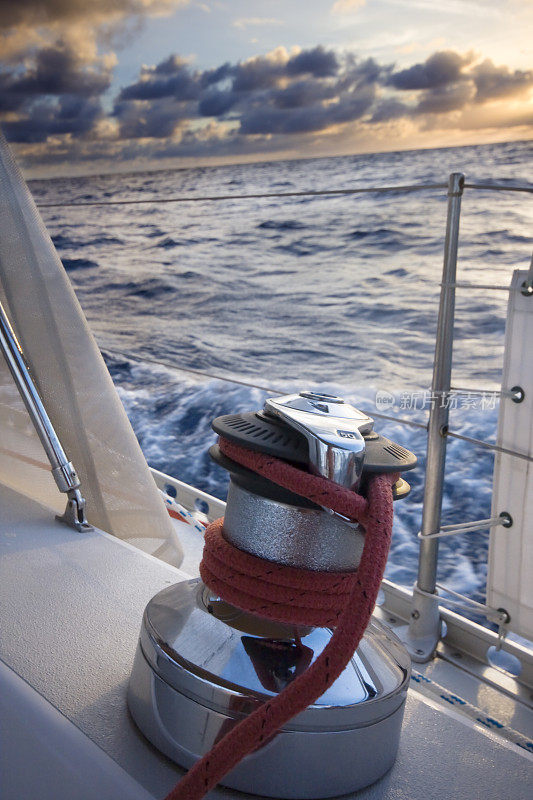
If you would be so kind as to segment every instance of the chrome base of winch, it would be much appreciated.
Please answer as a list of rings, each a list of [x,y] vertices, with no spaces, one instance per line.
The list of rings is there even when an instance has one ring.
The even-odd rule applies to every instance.
[[[142,732],[156,747],[181,766],[189,768],[242,719],[304,671],[322,651],[333,634],[328,628],[296,628],[265,620],[239,610],[216,597],[198,578],[163,590],[151,600],[146,609],[128,693],[129,709]],[[226,786],[246,792],[280,798],[326,798],[355,791],[376,781],[391,768],[396,756],[410,672],[410,658],[399,640],[382,625],[374,621],[368,628],[358,648],[342,675],[316,702],[285,725],[270,741],[240,762],[221,782]]]

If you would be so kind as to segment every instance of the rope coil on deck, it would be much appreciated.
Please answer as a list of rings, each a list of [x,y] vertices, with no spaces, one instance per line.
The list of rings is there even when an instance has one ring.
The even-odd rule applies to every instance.
[[[333,627],[334,631],[329,643],[315,661],[279,694],[271,698],[249,716],[239,722],[215,744],[213,748],[194,765],[164,800],[199,800],[245,757],[260,747],[293,717],[315,702],[338,677],[359,645],[371,617],[384,572],[391,540],[393,512],[392,487],[399,474],[375,475],[370,478],[366,499],[322,477],[311,475],[273,457],[251,451],[221,439],[219,445],[223,452],[237,462],[294,491],[298,485],[297,493],[362,523],[366,531],[364,548],[357,571],[342,573],[321,572],[282,566],[245,553],[227,542],[223,536],[223,520],[217,520],[208,527],[200,573],[205,582],[224,599],[243,610],[279,621]],[[272,603],[265,597],[268,590]]]

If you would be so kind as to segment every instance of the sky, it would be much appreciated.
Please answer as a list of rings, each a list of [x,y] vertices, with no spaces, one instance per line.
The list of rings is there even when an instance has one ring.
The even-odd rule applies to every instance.
[[[142,169],[449,146],[533,138],[533,2],[525,0],[250,0],[0,0],[0,125],[27,176],[71,175]]]

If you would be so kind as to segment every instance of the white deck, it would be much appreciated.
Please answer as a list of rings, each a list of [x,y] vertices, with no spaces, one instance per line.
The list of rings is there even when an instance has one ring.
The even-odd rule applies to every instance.
[[[126,706],[126,689],[144,608],[150,597],[163,587],[184,578],[185,574],[99,531],[81,535],[54,521],[50,510],[0,486],[0,797],[4,800],[23,800],[38,797],[42,800],[90,800],[112,798],[163,798],[183,772],[150,746],[131,721]],[[363,800],[388,800],[505,798],[524,799],[532,797],[533,756],[464,716],[436,695],[429,697],[410,690],[397,763],[381,781],[356,795]],[[429,665],[428,674],[459,694],[464,690],[470,703],[482,700],[490,710],[495,703],[506,717],[502,721],[530,736],[533,732],[533,713],[525,706],[491,688],[446,662]],[[247,797],[224,789],[216,789],[212,797]]]

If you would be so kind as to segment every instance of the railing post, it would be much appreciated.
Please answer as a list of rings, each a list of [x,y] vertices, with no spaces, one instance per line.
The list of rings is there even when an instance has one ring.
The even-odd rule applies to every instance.
[[[436,533],[440,527],[443,492],[449,409],[449,396],[451,380],[455,302],[455,289],[460,216],[465,175],[453,172],[449,177],[446,233],[444,251],[444,260],[437,329],[431,403],[428,426],[426,473],[419,557],[418,578],[414,588],[413,605],[408,635],[408,646],[415,661],[426,661],[431,658],[440,636],[440,622],[436,589],[439,538],[423,538],[429,534]],[[427,593],[436,596],[428,598]]]

